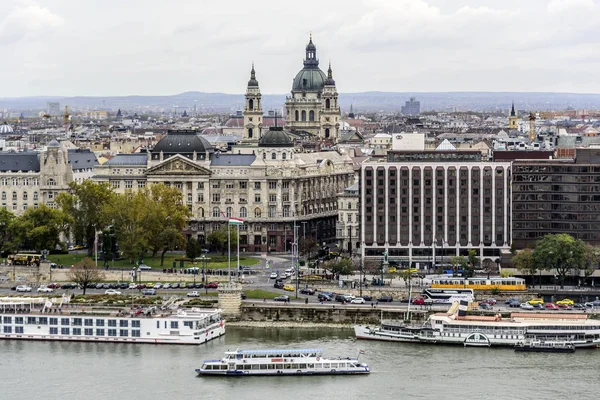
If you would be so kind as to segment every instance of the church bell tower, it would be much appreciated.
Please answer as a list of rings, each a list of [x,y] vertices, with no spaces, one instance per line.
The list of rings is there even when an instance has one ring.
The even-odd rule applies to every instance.
[[[250,80],[248,82],[245,98],[245,105],[243,113],[244,121],[243,141],[257,141],[261,136],[262,122],[263,114],[261,100],[261,95],[258,82],[255,76],[254,62],[252,65]]]

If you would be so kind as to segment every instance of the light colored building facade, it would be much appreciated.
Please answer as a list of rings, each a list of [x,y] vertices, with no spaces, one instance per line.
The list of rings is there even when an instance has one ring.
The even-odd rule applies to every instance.
[[[118,155],[96,169],[95,180],[109,182],[116,191],[135,190],[156,183],[164,183],[181,189],[183,199],[193,213],[185,234],[204,242],[211,232],[222,228],[229,217],[241,218],[246,222],[240,229],[240,250],[249,252],[290,251],[294,236],[294,221],[297,228],[297,236],[313,237],[320,243],[335,244],[338,210],[337,195],[354,182],[354,172],[351,158],[336,151],[312,153],[297,153],[292,141],[283,128],[273,128],[263,135],[256,147],[249,147],[238,154],[215,154],[209,143],[193,131],[169,133],[150,153]]]
[[[350,254],[355,254],[360,247],[360,196],[359,185],[358,182],[346,188],[343,192],[338,194],[338,210],[337,237],[341,251]]]

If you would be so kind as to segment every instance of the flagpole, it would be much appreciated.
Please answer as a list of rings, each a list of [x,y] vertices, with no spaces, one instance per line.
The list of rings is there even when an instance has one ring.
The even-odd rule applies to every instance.
[[[231,256],[230,237],[230,224],[228,220],[228,277],[229,275],[228,281],[231,282]]]
[[[239,234],[240,226],[238,223],[237,228],[237,270],[239,274],[240,268],[240,256],[239,251],[240,247],[240,238],[239,240],[240,235]]]

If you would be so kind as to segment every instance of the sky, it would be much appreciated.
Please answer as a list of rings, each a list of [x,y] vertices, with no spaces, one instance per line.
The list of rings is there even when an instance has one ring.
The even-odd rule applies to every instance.
[[[1,0],[0,5],[0,53],[5,59],[0,65],[0,97],[43,96],[76,96],[167,95],[190,91],[244,93],[253,61],[262,94],[282,94],[290,91],[293,78],[301,68],[310,31],[313,37],[321,67],[325,72],[330,60],[339,92],[386,91],[411,92],[487,91],[600,93],[600,21],[600,0],[303,0],[296,2],[288,0]]]

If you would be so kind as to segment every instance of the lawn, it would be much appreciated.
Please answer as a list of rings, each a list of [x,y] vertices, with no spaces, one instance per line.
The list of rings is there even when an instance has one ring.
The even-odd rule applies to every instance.
[[[182,258],[183,254],[172,254],[166,253],[164,261],[164,266],[160,267],[160,256],[154,257],[149,256],[143,259],[144,264],[160,270],[164,268],[172,268],[174,261],[179,269],[180,263],[178,260]],[[87,257],[86,252],[72,252],[68,254],[57,254],[49,255],[48,258],[51,262],[68,266],[73,265]],[[211,269],[228,268],[228,263],[227,256],[208,254],[207,258],[206,267]],[[130,269],[134,267],[127,259],[110,261],[109,262],[110,267]],[[240,265],[247,266],[252,266],[257,264],[261,261],[257,258],[245,256],[240,256]],[[232,255],[231,262],[232,268],[235,268],[237,264],[237,258]],[[184,268],[189,268],[194,267],[193,262],[185,262]],[[98,259],[98,265],[102,267],[105,261]],[[198,260],[195,266],[201,268],[203,264]],[[94,255],[90,258],[94,259]]]

